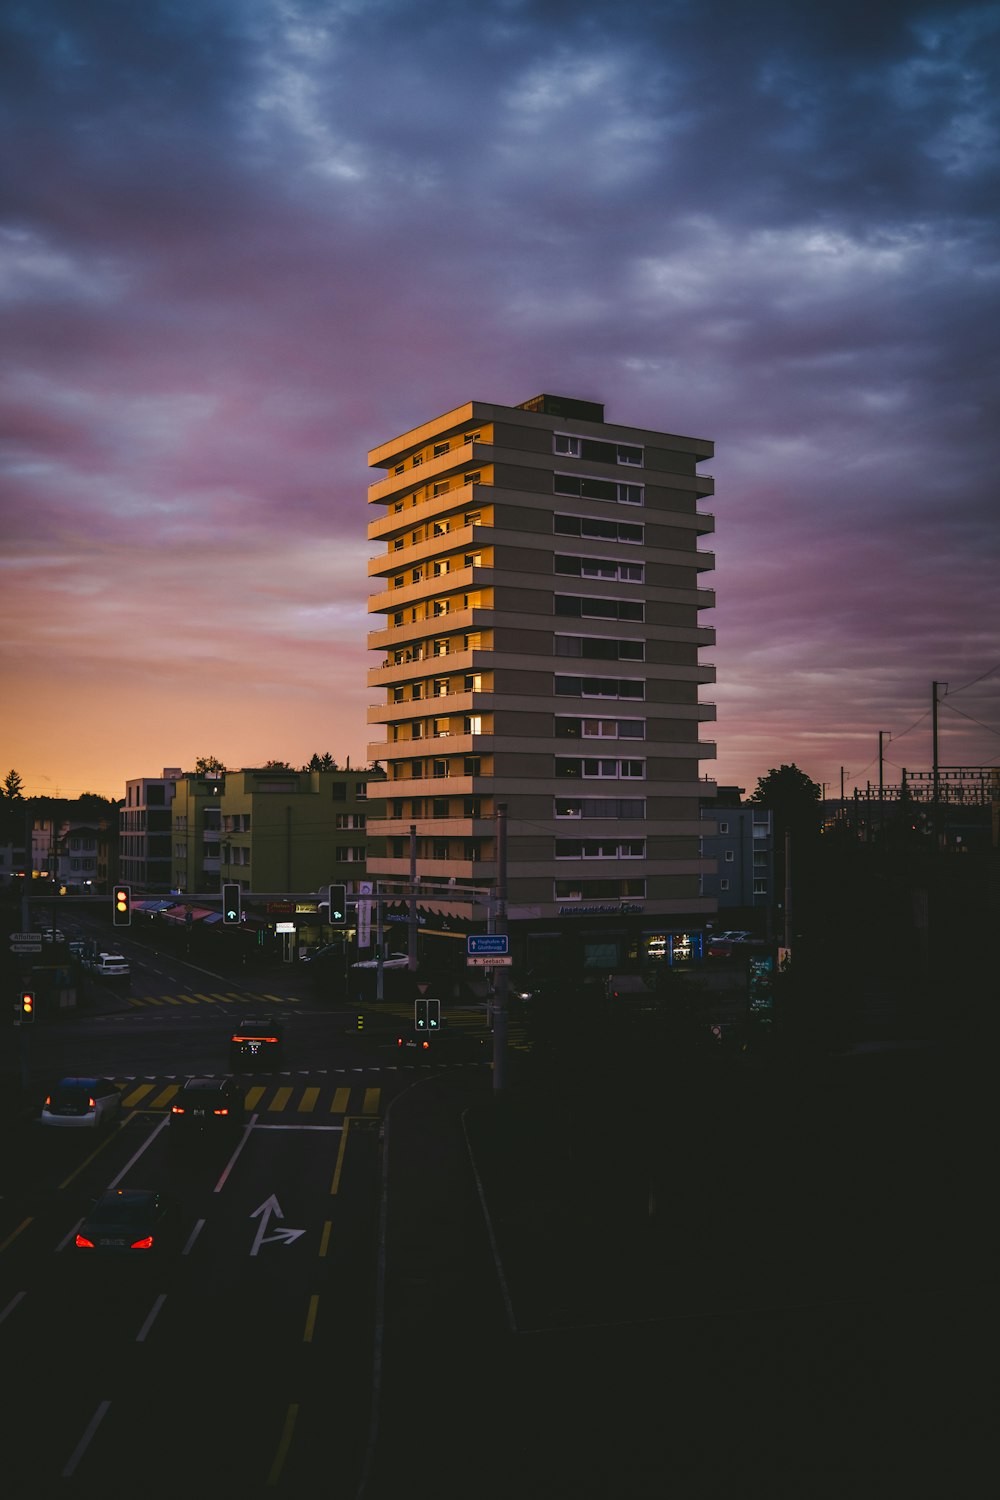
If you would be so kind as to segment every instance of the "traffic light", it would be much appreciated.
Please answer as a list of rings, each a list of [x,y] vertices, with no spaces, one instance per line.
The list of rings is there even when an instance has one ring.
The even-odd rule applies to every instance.
[[[131,895],[131,890],[129,886],[121,885],[115,885],[113,892],[113,926],[126,926],[131,925],[132,910]]]
[[[33,991],[27,990],[22,990],[20,996],[20,1016],[21,1024],[27,1024],[32,1022],[34,1018],[35,1008],[35,995]]]
[[[222,917],[223,925],[238,925],[241,921],[241,891],[239,883],[224,883],[222,894]]]
[[[329,904],[328,919],[331,926],[347,926],[347,893],[345,884],[331,884],[329,888]]]
[[[440,1030],[440,1000],[436,998],[418,998],[414,1003],[414,1021],[415,1029],[419,1032],[435,1032]]]

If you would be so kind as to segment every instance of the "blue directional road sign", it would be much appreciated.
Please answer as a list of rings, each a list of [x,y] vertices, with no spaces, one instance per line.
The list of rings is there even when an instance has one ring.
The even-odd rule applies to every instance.
[[[509,939],[507,934],[488,934],[484,935],[471,935],[467,937],[467,956],[484,956],[507,955],[509,951]]]

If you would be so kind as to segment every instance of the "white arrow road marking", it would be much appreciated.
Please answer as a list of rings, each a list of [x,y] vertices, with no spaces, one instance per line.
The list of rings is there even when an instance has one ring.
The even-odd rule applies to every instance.
[[[261,1245],[279,1241],[289,1245],[306,1232],[304,1229],[275,1228],[272,1232],[268,1233],[271,1218],[283,1219],[284,1215],[276,1196],[272,1194],[268,1199],[252,1212],[251,1219],[259,1217],[260,1221],[250,1254],[256,1256]]]

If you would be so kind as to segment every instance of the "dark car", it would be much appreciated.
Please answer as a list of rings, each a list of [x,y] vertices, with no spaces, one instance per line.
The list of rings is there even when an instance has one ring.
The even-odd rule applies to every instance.
[[[234,1079],[202,1077],[188,1079],[177,1094],[171,1107],[169,1131],[172,1143],[208,1135],[235,1135],[242,1127],[245,1120],[245,1103],[243,1089]]]
[[[75,1236],[74,1244],[78,1251],[111,1255],[142,1256],[163,1251],[172,1241],[176,1207],[169,1197],[157,1191],[119,1188],[107,1191],[95,1200],[81,1222]]]
[[[232,1029],[230,1045],[230,1065],[235,1068],[253,1068],[272,1069],[281,1065],[284,1053],[284,1040],[282,1023],[261,1017],[247,1017],[238,1022]]]

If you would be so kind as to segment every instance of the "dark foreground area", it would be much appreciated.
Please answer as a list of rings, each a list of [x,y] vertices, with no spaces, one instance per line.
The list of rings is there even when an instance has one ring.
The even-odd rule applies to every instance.
[[[986,1324],[996,1278],[987,1250],[986,1099],[982,1058],[932,1047],[864,1050],[833,1059],[664,1058],[633,1073],[633,1089],[599,1071],[516,1081],[502,1101],[477,1090],[460,1099],[440,1080],[413,1094],[387,1133],[397,1215],[389,1221],[388,1321],[379,1456],[364,1487],[366,1500],[387,1500],[411,1484],[440,1497],[737,1497],[970,1496],[980,1493],[988,1425]]]

